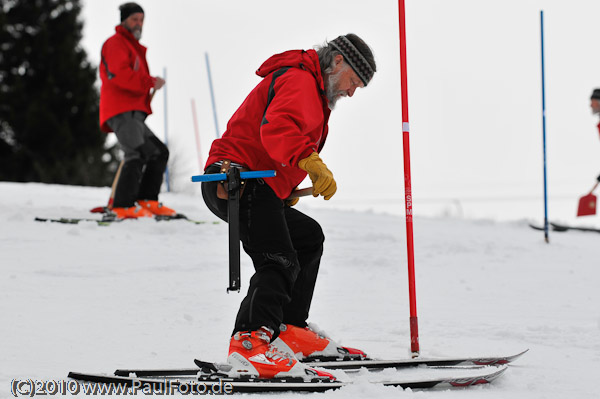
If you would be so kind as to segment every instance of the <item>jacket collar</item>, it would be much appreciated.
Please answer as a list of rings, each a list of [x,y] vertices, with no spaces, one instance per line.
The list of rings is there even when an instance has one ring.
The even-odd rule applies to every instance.
[[[137,39],[133,36],[133,34],[121,25],[117,25],[115,28],[116,33],[121,35],[123,36],[129,41],[137,45],[141,45]]]

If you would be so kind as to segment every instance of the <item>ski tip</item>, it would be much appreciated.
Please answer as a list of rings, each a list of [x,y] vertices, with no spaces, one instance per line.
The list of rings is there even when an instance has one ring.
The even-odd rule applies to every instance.
[[[505,362],[499,363],[496,364],[506,364],[510,363],[519,358],[529,351],[529,347],[521,352],[511,356],[504,358]]]
[[[506,365],[514,361],[519,358],[530,350],[526,349],[521,352],[514,355],[504,357],[500,357],[488,359],[481,359],[473,362],[474,364],[483,366],[502,365]]]
[[[529,348],[526,349],[519,353],[510,357],[511,362],[512,361],[515,360],[523,355],[529,351]]]
[[[493,381],[499,377],[504,373],[505,373],[508,368],[508,365],[507,365],[496,366],[500,369],[486,376],[485,379],[486,379],[488,383]]]
[[[479,376],[463,378],[455,379],[447,382],[452,386],[458,388],[484,384],[488,384],[499,378],[508,369],[508,365],[502,365],[498,366],[491,366],[499,369],[489,374]]]

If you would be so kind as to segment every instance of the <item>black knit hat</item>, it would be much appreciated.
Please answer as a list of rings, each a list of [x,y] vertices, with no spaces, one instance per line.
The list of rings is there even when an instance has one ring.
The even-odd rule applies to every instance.
[[[354,34],[348,34],[340,36],[329,43],[331,45],[340,52],[346,61],[362,81],[366,87],[369,82],[372,78],[376,70],[376,66],[373,54],[368,45],[360,38]]]
[[[132,14],[137,13],[144,13],[144,12],[141,6],[136,3],[132,2],[128,2],[130,3],[121,4],[123,5],[119,6],[121,22],[122,22],[126,19]]]
[[[600,99],[600,89],[594,89],[592,95],[591,94],[591,99]]]

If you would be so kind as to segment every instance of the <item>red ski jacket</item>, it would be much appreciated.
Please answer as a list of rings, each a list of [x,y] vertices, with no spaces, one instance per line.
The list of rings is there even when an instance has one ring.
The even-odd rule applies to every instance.
[[[156,79],[150,76],[146,56],[146,47],[140,44],[130,32],[120,25],[116,25],[116,33],[104,42],[101,52],[100,76],[102,83],[100,97],[100,122],[101,130],[107,133],[113,131],[106,122],[109,118],[124,112],[137,110],[151,115],[150,98],[150,89],[154,86]]]
[[[251,92],[229,121],[225,132],[221,138],[215,140],[212,145],[206,167],[220,160],[227,159],[245,166],[252,170],[276,170],[277,176],[264,179],[280,199],[286,199],[291,192],[306,176],[306,172],[298,167],[298,162],[307,157],[313,152],[319,152],[323,146],[328,132],[328,121],[330,113],[317,53],[313,50],[292,50],[270,57],[255,73],[264,78]]]

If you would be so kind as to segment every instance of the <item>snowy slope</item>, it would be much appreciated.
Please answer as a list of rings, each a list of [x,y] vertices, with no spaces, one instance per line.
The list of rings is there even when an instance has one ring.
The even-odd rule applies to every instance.
[[[106,201],[109,189],[35,184],[0,183],[0,245],[2,277],[0,281],[0,398],[9,397],[12,379],[64,379],[69,371],[110,372],[117,368],[191,367],[193,358],[223,361],[241,294],[227,294],[227,226],[209,213],[199,196],[166,193],[161,200],[192,218],[208,221],[200,226],[183,221],[157,222],[151,220],[131,221],[105,226],[88,223],[69,225],[33,222],[34,217],[92,216],[86,211]],[[460,390],[413,391],[362,384],[315,396],[321,398],[409,397],[422,398],[540,398],[551,399],[600,397],[596,383],[600,368],[600,271],[598,267],[600,234],[571,232],[552,234],[550,245],[544,243],[542,233],[531,230],[525,222],[505,223],[451,219],[415,219],[415,243],[420,342],[423,357],[512,354],[527,348],[531,350],[492,385]],[[326,247],[310,319],[342,344],[361,348],[375,358],[407,358],[409,338],[405,234],[403,218],[388,215],[335,210],[335,197],[328,207],[310,207],[316,199],[306,198],[298,206],[321,222],[326,234]],[[242,256],[243,288],[252,272],[251,264]],[[298,397],[291,393],[277,397]]]

